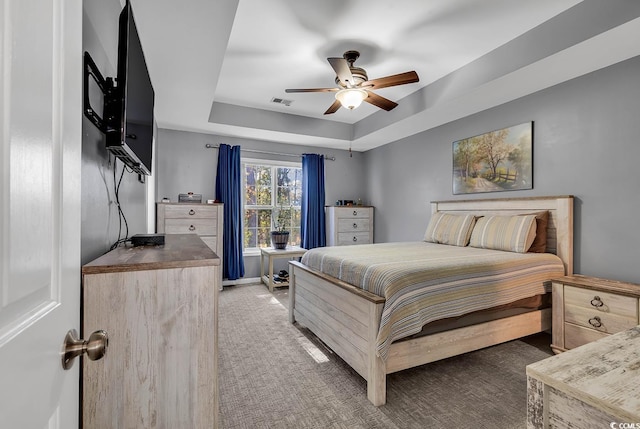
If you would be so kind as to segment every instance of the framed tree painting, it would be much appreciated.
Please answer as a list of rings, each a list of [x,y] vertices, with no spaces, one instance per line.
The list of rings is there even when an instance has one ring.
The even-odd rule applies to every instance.
[[[533,145],[533,121],[509,127],[453,142],[453,194],[470,194],[477,193],[532,189],[533,185],[532,151]]]

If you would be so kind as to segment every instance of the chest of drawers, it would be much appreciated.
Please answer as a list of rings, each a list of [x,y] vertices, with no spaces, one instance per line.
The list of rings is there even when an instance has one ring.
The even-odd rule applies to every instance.
[[[555,352],[559,352],[575,348],[582,345],[634,327],[640,323],[640,285],[585,276],[575,275],[553,279],[553,312],[552,347]]]
[[[218,325],[217,306],[221,275],[220,259],[193,234],[167,235],[164,246],[119,247],[82,267],[83,309],[83,333],[103,329],[109,334],[109,346],[104,359],[94,362],[82,358],[83,384],[82,391],[83,427],[97,429],[130,428],[218,428],[218,378],[217,329]]]
[[[327,246],[336,246],[362,244],[369,244],[373,243],[373,207],[369,206],[362,206],[342,207],[330,206],[326,208],[326,224]]]
[[[223,204],[203,204],[181,203],[157,203],[157,223],[156,228],[158,233],[173,234],[197,234],[218,256],[222,261],[223,253]]]

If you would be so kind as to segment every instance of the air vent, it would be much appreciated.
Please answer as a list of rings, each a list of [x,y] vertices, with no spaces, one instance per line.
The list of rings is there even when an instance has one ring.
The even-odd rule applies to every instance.
[[[284,105],[286,106],[290,106],[293,101],[294,100],[289,100],[275,97],[271,99],[271,102]]]

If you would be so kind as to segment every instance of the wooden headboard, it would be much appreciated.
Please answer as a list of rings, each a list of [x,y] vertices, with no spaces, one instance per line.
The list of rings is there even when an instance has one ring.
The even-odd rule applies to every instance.
[[[565,266],[565,271],[567,275],[573,274],[573,196],[550,196],[548,197],[532,197],[516,198],[437,201],[431,202],[432,213],[445,212],[457,214],[466,213],[471,213],[479,215],[511,215],[536,212],[545,210],[549,212],[549,221],[547,231],[547,252],[555,254],[562,259]]]

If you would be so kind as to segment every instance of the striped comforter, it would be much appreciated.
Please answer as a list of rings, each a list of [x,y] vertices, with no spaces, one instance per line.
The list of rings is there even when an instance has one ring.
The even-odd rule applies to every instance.
[[[564,275],[564,269],[561,259],[552,254],[540,253],[516,253],[467,247],[462,247],[422,242],[407,242],[403,243],[386,243],[352,246],[315,248],[307,252],[302,259],[303,264],[355,286],[386,298],[377,339],[377,352],[382,359],[386,359],[390,344],[394,341],[420,332],[424,325],[443,318],[454,317],[508,303],[547,292],[544,282],[552,278]]]

